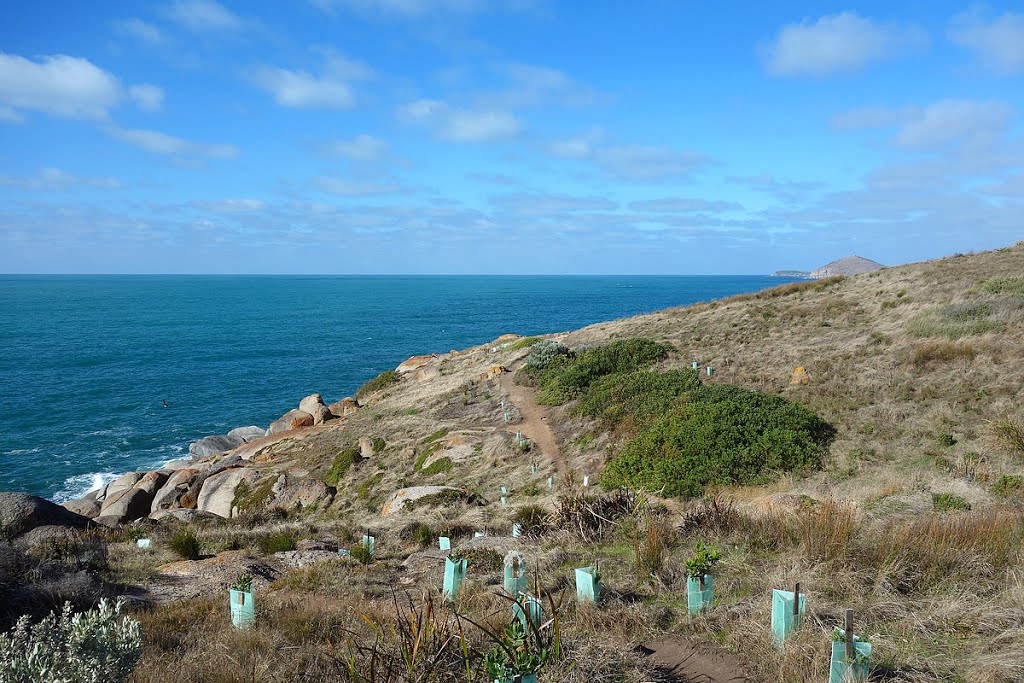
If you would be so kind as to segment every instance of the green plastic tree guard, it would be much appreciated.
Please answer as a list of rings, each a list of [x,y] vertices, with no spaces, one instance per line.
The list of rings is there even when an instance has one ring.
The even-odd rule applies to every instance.
[[[449,538],[444,536],[438,537],[439,550],[451,550],[451,543]]]
[[[794,592],[775,589],[772,596],[771,628],[773,639],[777,647],[781,647],[787,636],[799,627],[802,615],[806,612],[806,597],[803,593],[799,597],[799,613],[794,615]]]
[[[585,603],[596,604],[600,601],[601,593],[601,588],[600,579],[597,571],[595,567],[588,566],[581,568],[575,568],[575,577],[578,603],[583,604]]]
[[[475,532],[474,533],[474,538],[482,538],[487,536],[487,535],[486,531],[477,531]]]
[[[706,373],[708,377],[712,376],[714,369],[712,366],[707,366],[706,369]]]
[[[452,561],[449,557],[445,559],[445,570],[443,582],[443,593],[446,599],[455,600],[461,584],[467,569],[467,560]]]
[[[230,609],[232,624],[236,629],[243,630],[247,630],[251,629],[255,621],[254,598],[252,592],[246,592],[230,589],[229,593],[230,597]]]
[[[710,610],[713,600],[713,577],[710,575],[705,575],[704,579],[705,589],[701,592],[699,580],[687,576],[688,606],[688,610],[691,615],[695,615],[704,610]]]
[[[507,506],[508,500],[507,501],[507,496],[503,495],[500,498],[501,505],[506,506]]]
[[[553,487],[554,481],[553,477],[549,476],[547,482],[547,487],[550,489],[554,488]]]
[[[511,534],[513,538],[517,538],[521,536],[522,532],[522,525],[519,523],[513,523],[512,528]]]
[[[537,464],[532,462],[531,467],[531,474],[536,474],[538,470]]]
[[[504,485],[503,484],[500,488],[501,494],[502,494],[504,495],[508,493],[507,487]]]
[[[692,361],[691,366],[693,370],[697,370],[699,366],[699,362],[697,360],[693,360],[695,361]]]
[[[537,598],[525,594],[520,597],[520,600],[512,605],[512,612],[514,617],[518,619],[525,629],[529,630],[529,623],[532,623],[535,628],[540,628],[543,621],[544,614],[543,605]]]
[[[528,585],[528,578],[525,572],[525,567],[518,576],[514,567],[506,566],[504,569],[504,589],[510,596],[517,596],[526,592]]]
[[[503,415],[504,423],[508,424],[510,421],[510,416],[508,412],[504,412]]]
[[[538,680],[536,672],[529,674],[521,674],[513,678],[503,679],[500,681],[495,681],[495,683],[537,683]]]
[[[151,539],[147,538],[141,538],[136,540],[137,548],[147,550],[151,548]]]
[[[375,537],[371,535],[363,535],[361,543],[368,548],[369,552],[371,558],[375,555]]]
[[[854,662],[847,661],[845,650],[845,642],[841,641],[832,643],[832,648],[829,683],[850,683],[868,680],[870,670],[871,642],[861,642],[858,637],[854,634]],[[839,629],[840,634],[845,636],[845,630]]]

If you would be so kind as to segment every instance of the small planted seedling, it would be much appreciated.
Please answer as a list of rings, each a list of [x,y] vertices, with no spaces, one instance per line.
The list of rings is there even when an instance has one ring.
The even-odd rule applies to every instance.
[[[254,624],[255,619],[254,600],[252,590],[252,576],[246,574],[238,577],[229,591],[231,619],[233,627],[240,630],[249,630]]]
[[[536,630],[527,629],[517,620],[513,620],[499,636],[488,633],[495,645],[491,650],[485,653],[482,662],[489,681],[496,683],[536,683],[538,673],[546,663],[554,650],[546,641],[545,635]]]
[[[149,550],[151,547],[151,539],[147,538],[140,538],[136,540],[137,548],[143,550]]]
[[[601,596],[601,577],[599,566],[595,564],[595,566],[584,567],[575,569],[575,575],[578,604],[598,604]]]
[[[693,555],[686,563],[687,574],[688,608],[690,614],[695,615],[704,610],[710,609],[713,601],[713,578],[711,574],[714,567],[721,559],[721,553],[715,548],[707,546],[702,542],[698,542]]]
[[[773,590],[772,602],[771,625],[772,637],[777,647],[781,647],[788,636],[799,628],[802,615],[806,612],[806,596],[800,593],[800,583],[796,582],[793,592],[781,590]]]
[[[837,628],[833,630],[829,683],[854,683],[868,680],[870,669],[871,643],[859,638],[854,634],[853,623],[853,609],[847,609],[845,613],[845,629]]]
[[[445,559],[445,569],[443,583],[443,594],[446,599],[453,601],[456,599],[458,592],[467,570],[468,562],[455,550]]]
[[[503,585],[505,592],[514,597],[526,592],[528,587],[527,566],[525,558],[520,552],[513,550],[506,554],[504,561],[504,583]]]
[[[517,598],[512,607],[512,614],[522,625],[524,629],[532,628],[536,629],[540,628],[543,622],[544,614],[543,606],[540,600],[532,596],[522,592]]]

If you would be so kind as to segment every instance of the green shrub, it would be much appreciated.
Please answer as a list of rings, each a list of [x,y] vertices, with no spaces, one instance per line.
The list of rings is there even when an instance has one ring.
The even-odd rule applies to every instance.
[[[378,454],[384,451],[386,447],[386,442],[384,438],[378,436],[372,437],[372,449],[374,454]]]
[[[399,532],[399,539],[414,543],[421,548],[427,548],[434,544],[436,537],[436,533],[430,526],[423,522],[419,521],[414,521],[404,526]]]
[[[350,446],[336,455],[329,471],[323,481],[329,486],[336,486],[341,478],[353,464],[359,462],[362,458],[358,446]]]
[[[65,603],[61,614],[52,613],[33,626],[27,615],[20,618],[14,628],[7,634],[0,634],[0,682],[41,683],[45,681],[59,681],[63,683],[120,683],[128,680],[141,655],[142,635],[139,622],[123,615],[124,601],[113,603],[101,598],[96,609],[74,614],[70,603]]]
[[[372,379],[363,384],[356,392],[356,398],[361,398],[371,394],[385,389],[400,381],[400,376],[398,372],[394,370],[388,370],[381,373]]]
[[[551,516],[549,512],[541,506],[535,505],[525,505],[518,508],[512,516],[512,522],[520,525],[520,531],[523,536],[527,536],[536,537],[541,535],[551,527]]]
[[[360,542],[350,547],[350,556],[362,565],[369,565],[373,560],[373,552],[368,544]]]
[[[543,341],[541,337],[524,337],[512,343],[509,350],[519,350],[533,346]]]
[[[192,560],[200,559],[201,553],[201,544],[199,538],[192,529],[186,528],[178,531],[173,534],[169,542],[169,548],[183,559]]]
[[[524,368],[535,370],[543,370],[549,367],[552,363],[565,358],[571,358],[573,354],[567,346],[559,342],[551,340],[540,340],[533,345],[530,352],[525,359],[523,363]]]
[[[291,551],[297,549],[297,539],[293,532],[282,530],[261,537],[258,542],[258,546],[264,554],[271,554],[279,552]]]
[[[659,373],[646,370],[609,375],[594,383],[580,399],[575,410],[578,414],[600,419],[613,428],[626,420],[636,424],[642,424],[668,412],[680,397],[698,389],[701,385],[696,372],[690,369],[683,369]]]
[[[1003,475],[992,485],[992,490],[995,494],[1003,497],[1007,497],[1024,492],[1024,476],[1018,475]]]
[[[818,465],[827,445],[835,434],[834,428],[805,407],[782,398],[726,385],[707,384],[633,437],[605,469],[601,482],[608,487],[627,486],[662,492],[666,495],[699,496],[708,485],[764,483],[781,471],[799,471]]]
[[[1006,277],[1002,278],[990,278],[982,281],[981,286],[984,290],[994,294],[1024,296],[1024,277]]]
[[[437,493],[431,494],[412,500],[408,500],[405,504],[405,510],[410,511],[426,507],[449,507],[472,499],[472,496],[465,491],[457,489],[446,489]]]
[[[642,338],[617,341],[581,351],[572,358],[561,356],[538,375],[537,380],[538,387],[537,402],[546,405],[560,405],[579,396],[595,382],[609,375],[632,372],[646,367],[667,357],[673,347]]]
[[[502,554],[496,550],[485,548],[473,548],[461,550],[462,557],[468,561],[468,567],[477,575],[499,572],[503,570],[504,564],[504,558]]]
[[[932,494],[933,510],[937,512],[952,511],[964,511],[972,509],[969,503],[966,499],[951,493],[944,492]]]
[[[430,476],[450,471],[453,467],[453,463],[451,459],[447,457],[441,457],[420,471],[425,476]]]
[[[1024,456],[1024,422],[1012,416],[1008,415],[992,421],[989,425],[989,431],[994,442],[1002,450],[1015,456]]]
[[[377,487],[383,479],[383,472],[378,472],[377,474],[361,482],[356,488],[357,497],[362,500],[370,499],[371,491]]]

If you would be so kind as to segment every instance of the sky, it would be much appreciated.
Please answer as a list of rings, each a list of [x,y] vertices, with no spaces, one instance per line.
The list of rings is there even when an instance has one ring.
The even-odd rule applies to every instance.
[[[262,1],[169,0],[160,2],[10,2],[0,5],[0,273],[294,273],[751,274],[814,267],[855,253],[889,265],[1010,245],[1024,236],[1024,2],[978,4],[924,0],[897,3],[488,0],[324,0]]]

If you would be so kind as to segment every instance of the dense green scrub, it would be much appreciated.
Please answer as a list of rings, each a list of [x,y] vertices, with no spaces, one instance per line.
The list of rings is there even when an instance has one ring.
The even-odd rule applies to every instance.
[[[601,479],[606,487],[626,486],[659,491],[666,495],[698,496],[710,485],[764,483],[780,472],[805,470],[817,466],[836,430],[806,407],[786,399],[733,386],[701,382],[697,373],[689,369],[662,371],[649,370],[651,365],[668,357],[672,347],[645,339],[628,339],[574,353],[566,350],[539,349],[540,361],[527,359],[520,380],[538,385],[538,402],[558,405],[576,399],[575,412],[599,420],[603,426],[629,435],[624,445],[608,464]]]

